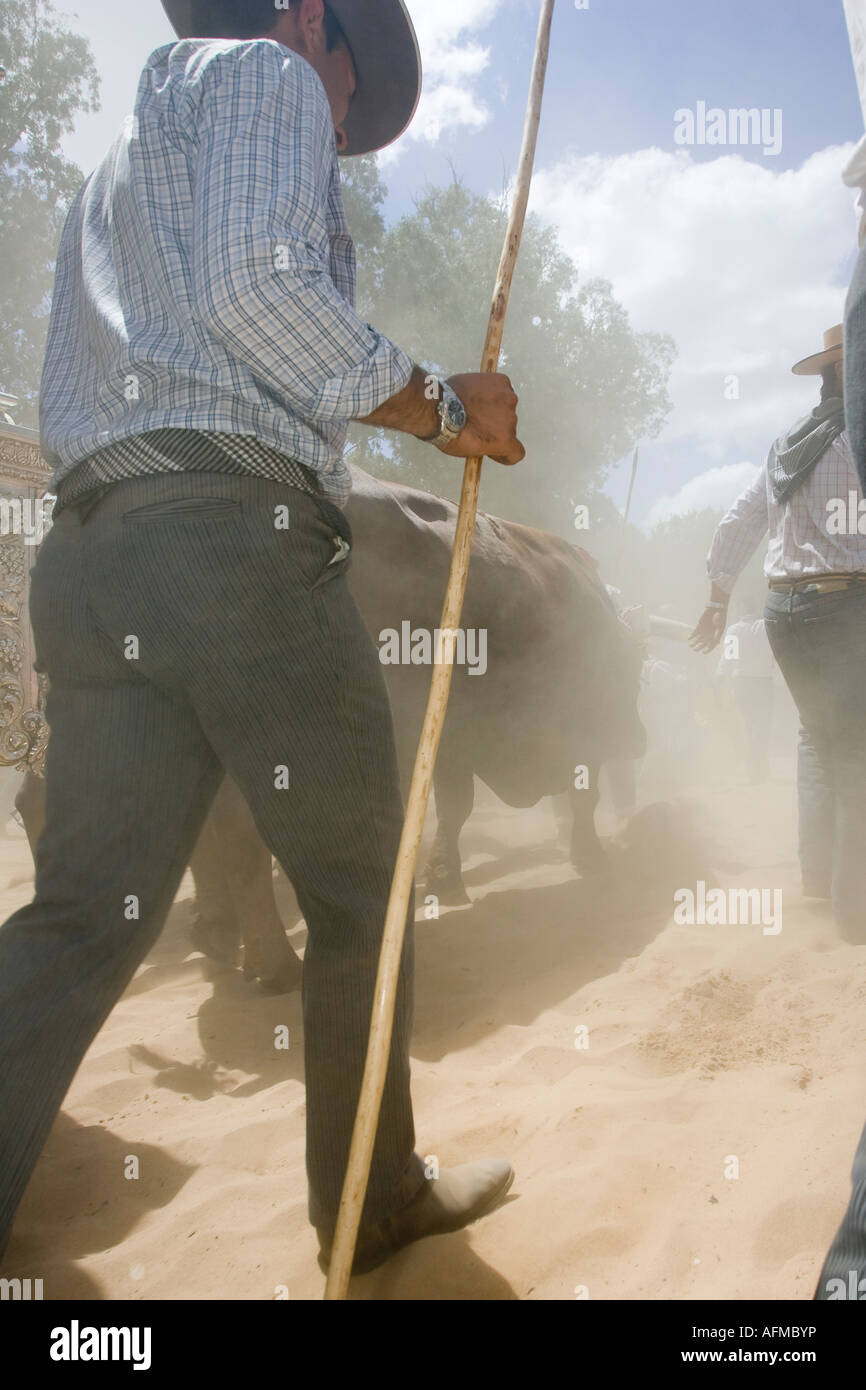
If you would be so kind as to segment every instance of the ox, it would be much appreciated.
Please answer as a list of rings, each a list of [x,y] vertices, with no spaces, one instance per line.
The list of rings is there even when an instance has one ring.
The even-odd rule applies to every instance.
[[[620,621],[587,553],[548,533],[481,514],[476,522],[462,626],[466,660],[461,662],[458,643],[450,702],[434,778],[437,830],[425,876],[428,889],[445,903],[468,902],[462,880],[458,837],[473,807],[475,775],[512,808],[533,807],[543,796],[569,793],[573,815],[571,858],[581,874],[599,869],[604,857],[594,826],[599,768],[610,758],[637,758],[644,752],[644,734],[636,713],[642,650]],[[371,635],[378,645],[392,704],[400,765],[408,782],[431,679],[425,642],[403,640],[408,633],[432,633],[439,623],[458,509],[453,503],[413,488],[380,482],[354,469],[354,489],[346,511],[355,537],[351,589]],[[400,636],[400,663],[395,665],[394,633]]]

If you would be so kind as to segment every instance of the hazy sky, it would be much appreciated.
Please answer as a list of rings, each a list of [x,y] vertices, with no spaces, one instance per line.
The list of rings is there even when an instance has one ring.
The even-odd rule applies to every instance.
[[[608,277],[637,328],[670,331],[681,351],[671,386],[675,408],[663,437],[643,450],[633,517],[638,520],[706,502],[726,506],[761,461],[773,437],[815,402],[815,384],[790,376],[793,361],[820,347],[823,329],[840,320],[855,247],[853,196],[839,176],[850,147],[864,132],[840,0],[588,0],[586,7],[558,0],[532,207],[556,226],[582,274]],[[420,36],[426,87],[414,126],[383,159],[391,216],[399,215],[426,184],[450,180],[452,167],[478,192],[498,191],[517,162],[538,10],[537,0],[408,0]],[[127,5],[118,0],[54,0],[91,43],[102,80],[102,111],[81,120],[64,147],[86,172],[93,167],[132,104],[138,73],[149,52],[173,37],[158,0]],[[712,109],[753,108],[766,114],[761,144],[739,143],[742,132],[713,125]],[[727,138],[728,144],[681,144],[689,132],[680,111],[691,110],[700,136],[700,103],[708,114],[709,138]],[[618,502],[624,498],[625,468],[608,485]],[[731,375],[739,380],[739,399],[729,396]]]

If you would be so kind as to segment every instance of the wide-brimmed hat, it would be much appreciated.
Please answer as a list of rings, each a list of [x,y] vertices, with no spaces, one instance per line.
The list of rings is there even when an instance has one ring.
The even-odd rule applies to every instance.
[[[842,359],[843,353],[843,325],[839,324],[824,332],[824,350],[803,359],[794,365],[792,372],[799,375],[820,375],[826,367]]]
[[[357,77],[357,87],[343,125],[348,143],[341,153],[348,156],[365,154],[381,149],[396,140],[409,124],[417,107],[421,89],[421,62],[415,31],[403,0],[325,0],[345,34],[353,56]],[[191,18],[192,0],[161,0],[168,17],[179,37],[234,37],[218,19],[194,31]]]

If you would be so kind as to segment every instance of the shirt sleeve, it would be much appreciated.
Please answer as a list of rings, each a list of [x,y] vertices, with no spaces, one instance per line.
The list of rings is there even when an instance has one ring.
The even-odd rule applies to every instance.
[[[194,183],[193,278],[197,310],[203,323],[275,395],[308,420],[341,422],[366,416],[409,383],[413,360],[359,317],[349,299],[351,272],[338,272],[332,233],[339,189],[335,143],[329,103],[317,74],[303,59],[274,44],[259,42],[223,55],[219,73],[202,104]],[[336,236],[350,242],[343,225]],[[344,246],[347,264],[353,250]]]
[[[766,464],[753,483],[740,495],[721,521],[715,533],[707,561],[708,579],[728,594],[769,528]]]

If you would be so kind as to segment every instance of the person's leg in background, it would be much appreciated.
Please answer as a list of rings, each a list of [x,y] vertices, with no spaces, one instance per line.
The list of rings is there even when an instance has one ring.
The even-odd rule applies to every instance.
[[[819,795],[812,798],[813,813],[825,788],[831,784],[834,789],[832,895],[836,920],[845,939],[857,944],[866,940],[866,761],[866,708],[862,696],[866,675],[866,585],[857,585],[821,595],[806,587],[793,597],[789,633],[780,635],[774,622],[768,621],[767,632],[781,668],[799,708],[807,741],[815,758],[815,777]],[[812,838],[817,841],[821,831],[814,816]]]
[[[0,1252],[5,1245],[14,1213],[64,1096],[86,1050],[162,927],[222,773],[191,708],[137,677],[132,663],[94,627],[87,610],[81,565],[81,526],[74,513],[65,513],[46,538],[33,576],[32,611],[39,662],[51,680],[46,712],[51,732],[46,762],[46,821],[37,845],[35,899],[0,927]]]
[[[791,596],[772,591],[768,592],[765,616],[766,631],[777,662],[797,707],[800,719],[797,765],[798,812],[798,844],[804,895],[830,899],[832,890],[835,831],[836,796],[832,745],[827,728],[821,674],[813,654],[805,649],[794,626]]]
[[[834,771],[837,796],[833,885],[834,914],[844,938],[853,944],[866,944],[866,749],[866,707],[862,698],[866,677],[866,585],[857,585],[828,598],[819,618],[804,615],[802,620],[826,678],[825,700],[834,748]]]
[[[814,726],[801,725],[798,747],[797,775],[798,783],[799,830],[798,845],[804,896],[826,899],[832,898],[833,867],[837,805],[831,750],[828,740],[817,733]]]

